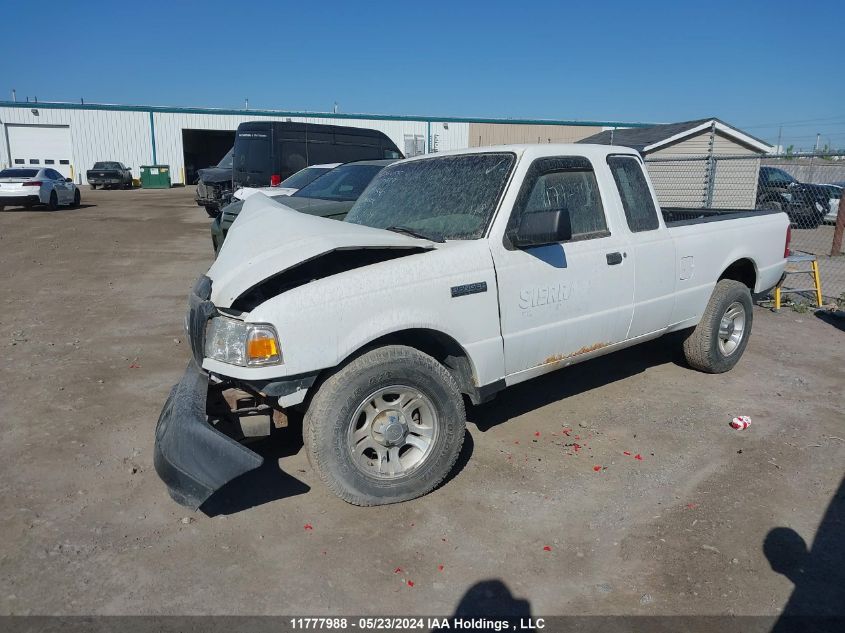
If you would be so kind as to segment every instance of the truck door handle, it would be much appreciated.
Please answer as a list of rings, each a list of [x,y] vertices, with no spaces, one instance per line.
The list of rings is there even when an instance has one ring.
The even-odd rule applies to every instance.
[[[606,254],[607,265],[617,265],[622,263],[623,259],[623,255],[619,252],[615,252]]]

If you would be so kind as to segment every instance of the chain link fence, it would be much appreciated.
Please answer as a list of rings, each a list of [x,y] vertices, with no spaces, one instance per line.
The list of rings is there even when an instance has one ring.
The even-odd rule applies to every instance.
[[[824,155],[810,154],[768,155],[721,155],[646,157],[645,161],[661,205],[665,207],[740,209],[774,209],[784,211],[792,222],[792,249],[815,255],[818,259],[823,295],[827,301],[845,300],[845,255],[842,232],[845,218],[841,218],[837,232],[838,207],[845,182],[845,152]],[[808,287],[807,280],[799,277],[789,277],[783,288]],[[809,292],[804,300],[815,302]]]

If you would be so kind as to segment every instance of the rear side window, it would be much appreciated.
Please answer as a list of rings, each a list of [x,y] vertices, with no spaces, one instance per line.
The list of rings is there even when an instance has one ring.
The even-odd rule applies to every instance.
[[[648,184],[639,161],[631,156],[609,156],[607,161],[612,173],[621,198],[628,225],[632,232],[638,232],[654,230],[659,227],[658,216]]]

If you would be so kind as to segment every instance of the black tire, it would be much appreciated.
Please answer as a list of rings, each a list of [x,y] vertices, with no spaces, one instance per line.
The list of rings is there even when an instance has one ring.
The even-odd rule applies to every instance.
[[[124,183],[124,184],[123,188],[126,190],[130,190],[134,187],[133,186],[131,179],[130,181]]]
[[[462,397],[454,378],[447,369],[433,358],[413,348],[402,346],[385,346],[368,352],[354,359],[322,382],[310,403],[304,419],[303,435],[309,461],[322,480],[338,497],[354,505],[369,506],[402,502],[427,494],[443,481],[454,466],[463,443],[465,431],[465,411]],[[372,401],[379,389],[402,385],[424,396],[435,417],[433,438],[427,451],[410,471],[383,478],[365,470],[353,457],[350,442],[351,426],[359,424],[353,417],[360,407]],[[393,424],[397,419],[388,415],[387,419]]]
[[[72,208],[77,208],[80,206],[81,202],[81,194],[78,188],[76,188],[74,194],[73,202],[72,204]]]
[[[90,187],[92,190],[96,190],[97,186],[97,185],[92,183],[91,185],[90,183]]]
[[[213,207],[208,206],[204,207],[206,211],[208,216],[211,218],[215,218],[219,215],[219,211],[218,209],[214,207]]]
[[[747,286],[740,282],[726,279],[719,281],[716,285],[699,323],[683,343],[684,354],[690,366],[700,371],[708,373],[723,373],[733,368],[742,356],[750,338],[753,320],[753,308],[751,294]],[[730,350],[730,339],[726,342],[723,335],[729,331],[731,340],[736,332],[736,321],[731,321],[732,325],[720,334],[723,318],[727,317],[729,310],[736,310],[735,306],[741,306],[743,319],[741,335]]]
[[[49,209],[54,211],[58,209],[59,206],[57,192],[56,194],[55,190],[51,192],[48,204]]]

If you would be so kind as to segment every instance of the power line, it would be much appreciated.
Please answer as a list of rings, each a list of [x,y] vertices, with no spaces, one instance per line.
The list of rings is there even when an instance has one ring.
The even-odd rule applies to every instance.
[[[743,125],[742,128],[753,128],[776,127],[782,126],[785,127],[797,125],[812,124],[823,122],[841,122],[845,123],[845,119],[841,114],[836,116],[812,119],[807,119],[777,122],[769,124],[763,124]]]

